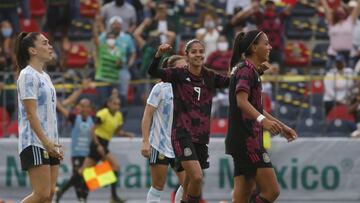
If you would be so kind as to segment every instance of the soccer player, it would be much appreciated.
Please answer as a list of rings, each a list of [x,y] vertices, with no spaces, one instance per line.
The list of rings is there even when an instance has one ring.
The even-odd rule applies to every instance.
[[[194,39],[188,42],[185,46],[186,57],[188,65],[183,68],[179,68],[157,69],[160,59],[164,53],[168,52],[173,48],[168,44],[164,44],[160,45],[148,70],[149,74],[155,77],[161,78],[163,82],[168,82],[172,84],[174,99],[174,114],[171,139],[176,158],[179,160],[186,173],[189,183],[187,187],[184,187],[184,192],[188,197],[181,202],[196,203],[200,201],[201,188],[202,188],[203,170],[209,167],[208,157],[209,159],[208,149],[210,126],[210,117],[213,95],[216,88],[223,88],[229,86],[229,78],[211,71],[204,67],[205,47],[201,41]]]
[[[63,155],[60,143],[59,145],[56,112],[56,103],[57,101],[55,89],[48,74],[44,70],[46,63],[54,60],[54,51],[47,38],[42,34],[35,32],[27,33],[23,32],[18,35],[16,42],[15,49],[17,64],[20,72],[17,84],[18,102],[19,138],[18,145],[22,169],[28,172],[29,177],[33,192],[22,200],[23,203],[36,203],[41,202],[50,203],[55,192],[56,182],[58,175],[60,160],[63,160]]]
[[[255,195],[251,201],[257,203],[270,203],[276,200],[280,191],[274,170],[272,166],[270,158],[262,143],[263,128],[270,131],[274,135],[281,133],[289,142],[294,140],[297,136],[295,131],[273,117],[263,109],[261,94],[262,86],[260,76],[266,68],[261,65],[268,61],[271,48],[266,34],[261,31],[255,30],[247,33],[239,33],[236,37],[234,44],[233,55],[231,61],[231,67],[233,67],[231,72],[229,92],[229,126],[226,141],[226,153],[233,157],[234,167],[234,182],[233,203],[248,203],[254,187],[256,186],[260,189],[260,194]]]
[[[161,197],[167,176],[168,165],[172,166],[178,177],[180,183],[182,186],[185,174],[182,169],[175,164],[175,155],[171,143],[171,133],[173,117],[173,92],[171,83],[160,82],[154,86],[147,100],[147,104],[145,108],[142,123],[142,130],[143,140],[141,148],[141,154],[149,159],[152,181],[152,185],[148,192],[146,201],[149,203],[160,203]],[[174,55],[164,60],[162,68],[184,67],[187,63],[184,57],[178,55]]]

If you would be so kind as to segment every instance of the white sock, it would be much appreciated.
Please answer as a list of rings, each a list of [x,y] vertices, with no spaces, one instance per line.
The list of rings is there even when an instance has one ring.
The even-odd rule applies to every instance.
[[[160,203],[160,202],[162,191],[160,191],[156,189],[153,187],[151,187],[148,192],[146,202],[149,203]]]
[[[175,203],[180,203],[180,202],[182,198],[183,191],[183,187],[180,185],[176,192],[175,197]]]

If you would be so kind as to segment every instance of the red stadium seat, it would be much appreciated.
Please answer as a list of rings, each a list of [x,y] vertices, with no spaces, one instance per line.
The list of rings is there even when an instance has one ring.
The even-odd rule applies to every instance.
[[[93,18],[94,18],[97,13],[98,13],[99,9],[99,4],[97,0],[83,0],[81,1],[80,2],[80,14],[82,17]]]
[[[330,122],[335,120],[338,119],[346,121],[350,121],[354,122],[355,120],[353,115],[349,113],[348,108],[346,105],[344,105],[340,104],[342,105],[337,105],[332,108],[328,114],[326,118],[327,122]]]
[[[18,137],[18,122],[16,121],[12,121],[8,127],[7,128],[7,134],[10,136],[14,136]]]
[[[20,19],[20,27],[21,31],[28,32],[40,32],[40,28],[36,21],[34,19],[30,19],[30,22],[27,24],[25,19]]]
[[[40,17],[44,16],[46,9],[45,5],[45,1],[43,0],[30,0],[29,3],[30,10],[32,18],[33,17]]]
[[[83,68],[87,65],[88,61],[88,52],[84,45],[80,44],[72,44],[67,52],[66,58],[66,62],[65,66],[68,68]]]
[[[212,135],[226,135],[228,127],[228,120],[226,119],[213,119],[211,120],[210,133]]]

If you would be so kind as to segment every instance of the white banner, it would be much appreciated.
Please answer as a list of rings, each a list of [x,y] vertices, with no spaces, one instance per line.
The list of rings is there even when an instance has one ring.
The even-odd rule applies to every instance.
[[[270,156],[276,169],[281,190],[280,200],[287,202],[291,200],[306,201],[310,200],[315,201],[326,200],[339,201],[360,201],[360,140],[348,139],[306,138],[289,143],[281,139],[273,140]],[[119,185],[119,191],[127,199],[135,198],[140,199],[146,197],[147,189],[150,184],[150,175],[147,160],[140,155],[141,139],[114,138],[111,144],[110,149],[120,161],[121,171]],[[210,168],[205,171],[204,192],[204,197],[209,200],[230,199],[233,181],[233,166],[231,157],[224,154],[224,140],[212,138],[210,145]],[[17,139],[2,139],[0,143],[0,197],[12,198],[16,199],[26,194],[19,194],[13,192],[30,188],[29,182],[26,173],[21,171],[17,148]],[[58,182],[60,185],[71,176],[70,151],[70,139],[61,139],[65,152],[65,159],[61,166]],[[177,183],[177,179],[170,170],[165,190],[170,192]]]

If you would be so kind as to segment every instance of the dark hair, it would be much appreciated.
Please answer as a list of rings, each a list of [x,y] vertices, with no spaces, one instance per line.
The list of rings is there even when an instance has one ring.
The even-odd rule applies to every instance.
[[[242,57],[244,53],[245,57],[251,56],[252,53],[250,48],[252,44],[256,44],[258,43],[260,38],[258,37],[264,32],[257,30],[253,30],[246,33],[242,32],[238,34],[237,35],[234,41],[233,50],[233,52],[230,63],[230,69],[234,67],[235,65],[239,63],[242,58]]]
[[[30,55],[28,49],[31,47],[35,47],[34,43],[40,33],[38,32],[32,32],[28,33],[24,32],[21,32],[18,36],[15,42],[15,50],[16,58],[18,69],[19,71],[25,68],[27,65],[30,59]]]
[[[190,49],[192,44],[197,43],[201,44],[205,49],[205,44],[201,41],[197,39],[193,39],[189,41],[188,41],[185,46],[185,48],[184,46],[185,52],[187,55]]]
[[[184,59],[184,57],[180,55],[172,55],[172,56],[165,58],[162,63],[161,68],[164,69],[165,69],[169,67],[174,67],[176,66],[176,62],[182,59]]]

